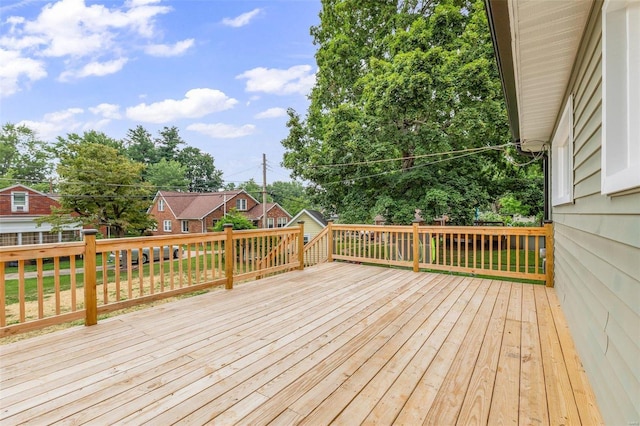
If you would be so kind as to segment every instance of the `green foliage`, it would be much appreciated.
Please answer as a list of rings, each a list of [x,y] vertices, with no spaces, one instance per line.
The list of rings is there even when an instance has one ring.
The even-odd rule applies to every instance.
[[[290,214],[294,216],[305,208],[314,208],[314,206],[306,191],[305,187],[302,183],[295,181],[288,182],[284,181],[277,181],[267,186],[267,190],[274,202],[276,202]]]
[[[68,224],[80,223],[98,228],[105,226],[110,227],[114,236],[121,237],[127,233],[138,234],[154,225],[154,221],[146,212],[152,201],[153,189],[149,183],[143,182],[141,173],[145,165],[132,161],[117,152],[116,148],[83,140],[77,140],[75,136],[67,140],[59,139],[60,144],[64,142],[65,150],[61,155],[57,171],[60,178],[59,187],[61,207],[39,221],[52,223],[56,229]]]
[[[210,154],[202,152],[200,149],[193,147],[186,147],[178,153],[176,158],[186,169],[186,178],[189,183],[188,191],[193,192],[216,192],[222,185],[222,172],[214,167],[214,159]]]
[[[500,213],[507,215],[515,215],[513,214],[527,215],[530,209],[523,205],[521,201],[517,199],[511,194],[508,194],[499,199]]]
[[[145,128],[139,125],[134,129],[129,129],[125,138],[125,143],[128,157],[132,160],[147,165],[158,163],[159,154],[151,135]]]
[[[177,161],[173,160],[166,161],[163,157],[159,162],[148,166],[146,170],[146,180],[159,190],[178,191],[187,191],[189,186],[189,181],[186,176],[186,167]]]
[[[178,155],[180,151],[179,146],[185,144],[184,140],[180,136],[177,127],[165,127],[159,131],[160,137],[155,140],[155,144],[157,147],[157,152],[160,159],[164,158],[168,161],[178,159]]]
[[[289,135],[282,141],[285,151],[283,165],[292,170],[292,176],[309,181],[313,201],[333,213],[338,213],[342,222],[370,222],[375,215],[382,214],[392,223],[410,223],[419,208],[426,221],[446,213],[454,224],[471,224],[475,208],[487,205],[506,194],[493,188],[503,179],[519,172],[500,151],[489,150],[478,153],[466,153],[471,149],[504,144],[510,141],[505,110],[483,3],[469,0],[411,1],[376,0],[324,0],[319,25],[311,30],[317,48],[316,59],[319,67],[316,84],[311,93],[311,104],[304,118],[289,109]],[[514,195],[519,191],[509,188]]]
[[[18,182],[26,184],[37,189],[38,183],[44,184],[43,190],[48,190],[48,184],[43,182],[50,178],[53,167],[51,160],[52,152],[49,146],[39,139],[34,131],[25,126],[18,126],[8,123],[0,128],[0,187],[4,187]]]
[[[214,227],[210,229],[215,232],[219,232],[224,230],[224,224],[232,224],[234,230],[251,229],[256,229],[255,225],[241,213],[235,209],[231,209],[220,221],[218,221]]]

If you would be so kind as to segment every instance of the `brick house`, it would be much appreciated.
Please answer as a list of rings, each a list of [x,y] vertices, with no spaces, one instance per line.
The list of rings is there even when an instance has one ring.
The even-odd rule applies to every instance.
[[[82,228],[81,224],[64,226],[62,230],[57,232],[52,232],[52,226],[46,222],[38,226],[36,219],[50,214],[52,207],[60,207],[55,195],[43,193],[23,185],[18,184],[0,189],[0,246],[51,243],[70,241],[75,241],[79,239],[79,234]]]
[[[157,229],[152,231],[153,235],[161,235],[191,233],[205,233],[218,222],[229,210],[234,209],[242,213],[258,227],[262,228],[262,204],[244,190],[237,190],[233,191],[223,191],[212,193],[198,193],[158,191],[148,212],[157,220]],[[283,227],[292,217],[276,203],[267,203],[267,213],[268,227]]]

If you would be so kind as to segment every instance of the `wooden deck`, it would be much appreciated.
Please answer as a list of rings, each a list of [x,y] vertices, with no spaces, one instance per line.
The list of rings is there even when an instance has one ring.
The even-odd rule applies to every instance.
[[[78,327],[1,346],[0,424],[13,424],[171,424],[371,424],[598,424],[602,421],[552,288],[523,284],[340,263],[331,263],[239,285],[232,291],[222,290],[104,320],[94,327]]]

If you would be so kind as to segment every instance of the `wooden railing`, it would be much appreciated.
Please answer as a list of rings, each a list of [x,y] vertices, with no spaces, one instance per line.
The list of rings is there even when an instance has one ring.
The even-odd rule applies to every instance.
[[[390,226],[338,225],[330,223],[323,234],[305,246],[305,266],[314,264],[325,259],[405,267],[411,267],[416,272],[422,269],[542,281],[552,287],[553,279],[552,224],[547,224],[543,227],[474,227],[432,226]],[[323,253],[323,256],[307,256],[307,253]]]
[[[304,246],[304,267],[313,266],[318,264],[327,262],[329,258],[329,227],[326,227]]]
[[[0,337],[82,318],[88,326],[97,323],[98,315],[156,300],[223,285],[230,290],[236,282],[335,260],[411,268],[415,271],[430,270],[544,281],[549,286],[553,286],[553,236],[551,223],[537,228],[497,227],[457,227],[336,225],[331,223],[307,245],[303,244],[304,227],[302,222],[299,227],[264,230],[232,231],[229,226],[224,232],[186,235],[100,240],[96,241],[95,233],[87,232],[82,242],[0,248]],[[542,248],[547,251],[544,260],[540,255]]]
[[[0,247],[0,337],[70,321],[83,319],[88,326],[97,323],[98,315],[144,303],[223,285],[230,290],[235,282],[303,267],[303,223],[298,227],[262,230],[232,231],[230,227],[223,232],[185,235],[95,240],[95,232],[86,232],[82,242],[24,246]]]

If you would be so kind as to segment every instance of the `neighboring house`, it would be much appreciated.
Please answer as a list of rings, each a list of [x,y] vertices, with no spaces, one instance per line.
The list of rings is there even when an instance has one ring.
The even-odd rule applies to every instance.
[[[554,221],[555,287],[580,356],[597,398],[598,405],[608,425],[640,424],[640,1],[545,1],[485,0],[487,12],[506,99],[512,135],[522,150],[537,155],[548,152],[550,189],[547,197],[549,217]]]
[[[26,186],[17,184],[0,190],[0,246],[52,243],[78,240],[82,225],[73,226],[69,225],[64,227],[61,231],[51,232],[52,226],[46,222],[40,226],[36,223],[36,219],[50,214],[52,207],[61,207],[54,195],[42,193]]]
[[[299,221],[304,221],[304,240],[305,244],[310,241],[327,226],[327,222],[319,211],[307,209],[303,209],[286,224],[287,227],[296,226]]]
[[[264,223],[263,218],[264,210],[266,210],[267,220],[266,228],[278,228],[286,226],[292,216],[277,203],[265,203],[265,209],[263,209],[263,204],[258,204],[248,211],[246,215],[257,227],[262,228]]]
[[[258,227],[262,228],[262,204],[242,189],[235,191],[223,191],[212,193],[196,193],[161,191],[156,194],[152,205],[148,211],[157,221],[157,228],[151,232],[155,235],[160,235],[190,233],[205,233],[227,214],[232,208],[242,213]],[[273,223],[275,227],[286,223],[291,216],[276,203],[267,204],[267,216],[268,224]]]

